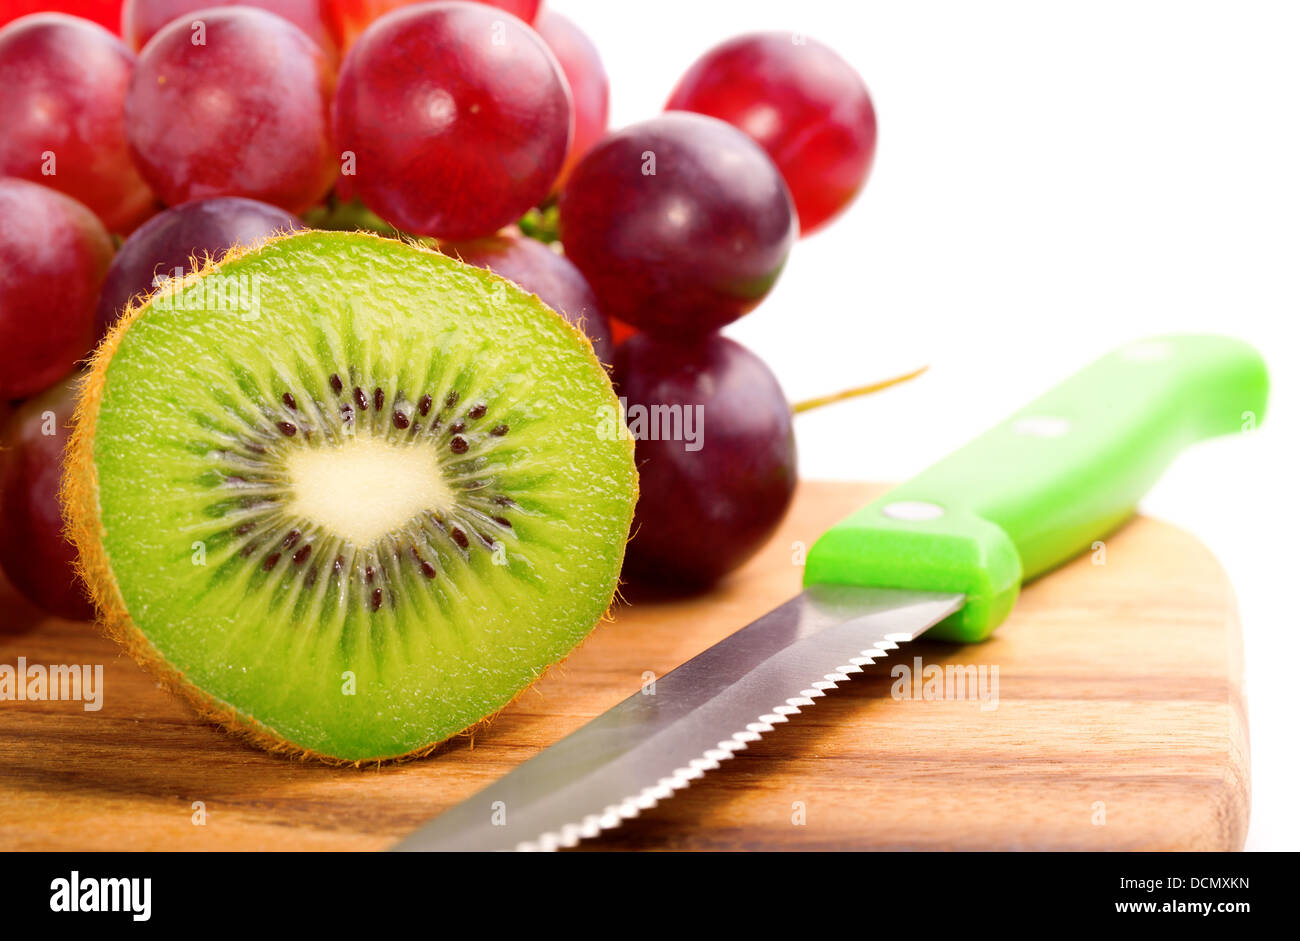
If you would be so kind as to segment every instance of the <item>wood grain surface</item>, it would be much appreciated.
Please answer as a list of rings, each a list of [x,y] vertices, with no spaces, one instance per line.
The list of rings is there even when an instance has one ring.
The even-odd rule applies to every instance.
[[[593,849],[1240,849],[1245,837],[1249,807],[1248,752],[1239,631],[1231,588],[1209,550],[1175,527],[1141,517],[1106,540],[1104,565],[1087,555],[1027,587],[1016,610],[991,641],[967,647],[917,641],[843,686],[674,798],[583,847]],[[717,591],[684,601],[639,599],[618,609],[572,657],[471,738],[456,739],[427,760],[377,768],[333,768],[265,755],[202,723],[89,626],[45,618],[0,584],[0,662],[104,664],[103,710],[88,713],[76,702],[0,702],[0,849],[379,850],[640,688],[645,672],[662,674],[797,592],[802,571],[793,560],[822,530],[881,490],[869,484],[802,484],[792,514],[763,552]],[[967,700],[897,699],[891,668],[924,664],[998,667],[997,708]]]

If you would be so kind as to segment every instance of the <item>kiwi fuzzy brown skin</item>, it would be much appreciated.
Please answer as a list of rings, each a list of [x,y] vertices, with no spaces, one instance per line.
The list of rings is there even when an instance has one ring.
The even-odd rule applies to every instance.
[[[165,659],[134,622],[123,599],[104,547],[104,532],[99,510],[99,487],[93,455],[96,425],[102,401],[108,367],[126,333],[156,299],[180,293],[228,264],[269,245],[305,234],[301,231],[274,236],[249,246],[235,245],[218,260],[211,259],[182,278],[166,281],[149,298],[137,298],[107,333],[91,357],[81,385],[66,454],[60,497],[64,513],[65,533],[78,549],[77,571],[84,580],[96,609],[98,626],[167,690],[187,702],[201,717],[257,747],[274,754],[338,766],[370,767],[426,757],[452,739],[472,737],[552,669],[559,666],[586,641],[580,641],[565,657],[542,670],[507,703],[460,732],[402,754],[375,758],[347,759],[325,754],[290,742],[254,718],[202,690]],[[578,327],[546,308],[574,336],[580,339],[595,367],[604,372],[588,337]],[[613,586],[601,621],[610,620],[619,587]],[[444,256],[415,239],[403,239],[410,247],[431,255]],[[629,528],[637,496],[635,480],[627,514]],[[384,236],[358,232],[355,236],[384,241]],[[630,460],[635,446],[628,436],[625,440]],[[489,273],[495,280],[506,280]]]

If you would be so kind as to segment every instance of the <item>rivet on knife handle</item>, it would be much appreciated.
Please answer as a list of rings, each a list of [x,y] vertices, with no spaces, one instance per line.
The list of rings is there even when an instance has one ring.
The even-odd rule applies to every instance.
[[[1219,336],[1181,335],[1140,340],[1108,354],[907,483],[896,488],[827,531],[809,552],[804,583],[829,583],[966,593],[965,608],[931,629],[927,636],[963,642],[985,639],[1011,610],[1023,581],[1056,567],[1129,518],[1139,499],[1181,449],[1199,440],[1242,430],[1263,419],[1269,382],[1260,354],[1242,341]]]

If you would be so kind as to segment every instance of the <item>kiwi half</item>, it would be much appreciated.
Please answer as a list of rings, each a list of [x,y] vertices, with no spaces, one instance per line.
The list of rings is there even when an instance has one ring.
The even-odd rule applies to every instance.
[[[614,594],[636,497],[636,476],[629,437],[608,432],[619,408],[609,380],[584,336],[534,297],[488,272],[404,242],[355,233],[308,231],[280,237],[169,285],[126,315],[96,353],[82,393],[66,464],[63,499],[84,574],[110,634],[207,716],[271,749],[351,762],[420,754],[494,713],[572,649],[604,614]],[[228,309],[213,311],[218,286]]]

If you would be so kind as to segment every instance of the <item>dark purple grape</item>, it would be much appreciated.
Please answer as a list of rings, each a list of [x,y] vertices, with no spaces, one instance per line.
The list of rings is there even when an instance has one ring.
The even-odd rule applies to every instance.
[[[613,359],[613,345],[608,321],[601,312],[591,288],[581,273],[567,258],[535,239],[512,235],[500,235],[467,242],[442,244],[442,251],[472,265],[489,269],[534,294],[570,322],[581,328],[592,341],[597,358],[608,365]]]
[[[625,399],[628,428],[636,439],[636,459],[640,475],[640,494],[625,569],[631,579],[679,590],[706,587],[748,560],[772,534],[789,507],[796,481],[796,458],[790,407],[774,375],[757,356],[732,340],[716,335],[680,345],[639,333],[626,341],[616,351],[614,376],[618,394]]]
[[[753,140],[727,123],[702,115],[674,111],[608,135],[575,168],[560,199],[561,236],[569,257],[590,281],[604,313],[648,332],[666,336],[702,335],[738,318],[758,304],[776,282],[796,235],[796,216],[789,192],[772,160]]]
[[[149,295],[155,287],[155,277],[167,278],[173,276],[178,268],[187,273],[192,270],[191,258],[196,257],[201,263],[206,253],[217,259],[233,245],[250,245],[278,232],[302,227],[300,220],[282,209],[255,200],[239,197],[219,197],[184,204],[162,212],[137,229],[123,244],[110,267],[102,289],[96,314],[98,336],[102,337],[136,295]]]
[[[64,534],[59,495],[64,453],[77,400],[78,378],[74,373],[23,404],[0,429],[0,514],[5,524],[0,529],[0,566],[19,592],[44,609],[67,619],[88,620],[94,614],[82,578],[75,572],[76,549]]]

